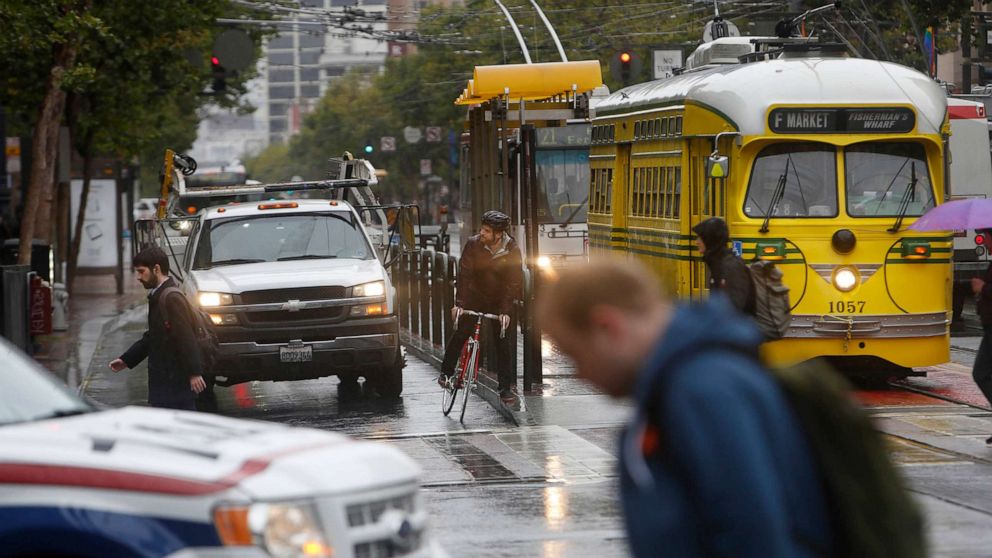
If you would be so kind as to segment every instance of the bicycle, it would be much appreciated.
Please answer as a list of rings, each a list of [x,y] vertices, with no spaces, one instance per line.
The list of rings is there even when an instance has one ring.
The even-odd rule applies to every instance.
[[[448,385],[443,388],[442,401],[442,411],[444,416],[448,416],[454,406],[459,390],[463,391],[461,411],[459,422],[463,422],[465,412],[471,389],[476,385],[479,371],[480,341],[481,324],[483,319],[491,319],[499,322],[499,315],[463,310],[461,314],[476,316],[476,322],[473,334],[469,338],[464,345],[454,373],[448,381]],[[500,337],[504,338],[506,332],[505,328],[501,328]],[[457,319],[453,326],[457,328]]]

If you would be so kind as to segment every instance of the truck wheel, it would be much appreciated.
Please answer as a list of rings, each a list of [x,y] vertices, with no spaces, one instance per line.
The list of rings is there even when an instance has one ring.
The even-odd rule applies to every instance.
[[[397,398],[401,395],[403,387],[403,369],[405,365],[405,361],[401,349],[398,348],[394,362],[392,364],[385,366],[380,370],[375,382],[376,390],[381,397],[392,399]]]

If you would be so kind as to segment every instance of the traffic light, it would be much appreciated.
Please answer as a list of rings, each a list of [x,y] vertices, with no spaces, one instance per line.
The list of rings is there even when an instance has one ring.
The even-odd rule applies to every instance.
[[[213,79],[212,84],[212,90],[215,94],[223,92],[226,90],[226,81],[227,73],[219,58],[215,55],[211,57],[211,75]]]
[[[374,146],[371,140],[366,140],[365,144],[363,149],[365,154],[372,154],[374,150]]]
[[[629,85],[634,82],[640,73],[641,65],[641,58],[631,49],[623,49],[610,58],[610,69],[613,79],[625,86]]]

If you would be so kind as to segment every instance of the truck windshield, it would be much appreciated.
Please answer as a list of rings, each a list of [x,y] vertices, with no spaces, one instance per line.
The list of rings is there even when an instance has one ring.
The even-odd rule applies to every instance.
[[[920,144],[904,142],[872,142],[849,146],[845,151],[847,205],[849,215],[859,217],[895,217],[901,214],[905,216],[919,216],[934,206],[934,199],[924,147]]]
[[[207,269],[218,266],[250,263],[313,259],[345,258],[365,260],[375,257],[373,252],[353,215],[337,213],[310,213],[306,214],[288,214],[212,220],[203,232],[197,246],[193,269]]]
[[[816,217],[832,217],[837,215],[837,190],[835,148],[826,144],[810,142],[778,143],[764,148],[755,160],[751,175],[744,207],[745,214],[751,217],[791,218]]]

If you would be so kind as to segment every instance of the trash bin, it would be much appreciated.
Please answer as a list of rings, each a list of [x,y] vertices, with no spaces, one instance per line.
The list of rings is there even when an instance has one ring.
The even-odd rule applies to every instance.
[[[69,294],[64,284],[60,283],[54,283],[53,288],[53,306],[52,327],[54,331],[66,331],[69,326],[68,318],[69,310]]]
[[[51,251],[51,246],[43,240],[36,239],[32,241],[31,268],[42,280],[51,282],[51,271],[50,267]],[[18,238],[12,238],[4,241],[2,249],[0,253],[0,262],[4,265],[13,265],[17,263],[20,241]]]

